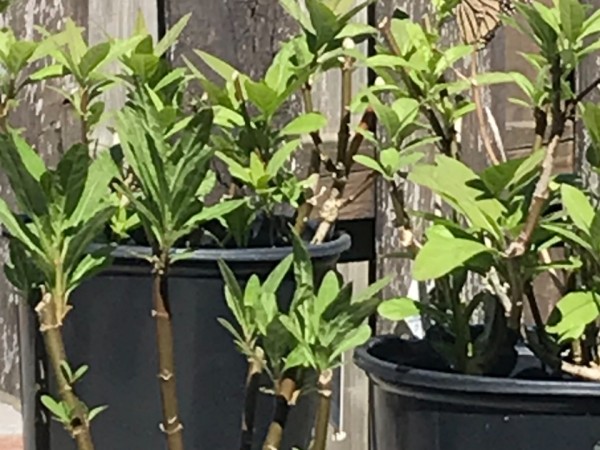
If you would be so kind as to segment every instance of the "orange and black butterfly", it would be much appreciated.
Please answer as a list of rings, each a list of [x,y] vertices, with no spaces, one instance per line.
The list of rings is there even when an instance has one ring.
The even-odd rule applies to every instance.
[[[511,0],[463,0],[456,6],[456,14],[460,32],[463,41],[467,44],[484,46],[488,44],[493,37],[495,32],[501,25],[501,15],[512,13],[514,10]]]

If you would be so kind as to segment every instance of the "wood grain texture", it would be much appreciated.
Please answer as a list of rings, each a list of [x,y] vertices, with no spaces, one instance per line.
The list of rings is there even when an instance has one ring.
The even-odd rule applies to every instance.
[[[338,370],[341,370],[341,388],[342,398],[340,406],[340,420],[339,429],[331,429],[332,438],[328,444],[328,450],[365,450],[369,448],[368,441],[368,431],[369,381],[365,373],[352,362],[352,352],[347,352],[343,357],[343,366]],[[359,292],[367,287],[369,283],[369,261],[342,264],[338,266],[338,270],[346,282],[353,282],[355,292]]]
[[[589,186],[591,191],[596,194],[600,191],[600,177],[592,169],[586,160],[585,155],[586,150],[590,144],[590,139],[581,122],[576,123],[575,139],[576,141],[575,167],[577,172],[581,173],[582,177]],[[578,90],[584,89],[597,79],[600,74],[600,52],[596,52],[586,58],[577,74],[577,86]],[[594,89],[591,94],[585,100],[596,103],[600,102],[600,89]],[[600,9],[600,0],[586,0],[583,2],[588,4],[594,9]]]

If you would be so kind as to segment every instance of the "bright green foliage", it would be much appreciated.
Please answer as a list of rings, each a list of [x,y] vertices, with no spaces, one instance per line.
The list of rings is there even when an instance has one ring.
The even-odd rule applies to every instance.
[[[557,335],[559,343],[569,342],[573,340],[580,339],[584,334],[588,325],[594,322],[600,315],[600,300],[597,292],[582,291],[578,292],[572,292],[560,299],[548,320],[546,329],[549,333]]]
[[[513,26],[525,34],[538,48],[538,52],[522,54],[528,63],[536,70],[537,74],[533,82],[522,75],[515,75],[516,82],[525,95],[528,101],[515,100],[515,102],[530,107],[542,108],[550,104],[555,90],[552,84],[552,73],[556,71],[560,80],[560,97],[567,101],[575,98],[572,85],[569,79],[576,67],[588,56],[600,48],[598,37],[600,30],[600,15],[598,11],[592,14],[589,8],[578,0],[556,0],[551,7],[537,1],[531,3],[519,2],[515,5],[520,13],[525,16],[526,21],[519,21],[514,18],[505,19]]]
[[[251,238],[252,225],[260,221],[275,223],[275,213],[280,205],[291,205],[294,209],[308,199],[303,197],[315,187],[316,177],[300,181],[291,167],[292,158],[300,148],[301,138],[320,131],[328,124],[326,118],[318,112],[308,111],[291,120],[282,118],[295,94],[304,89],[309,95],[313,81],[320,73],[333,68],[341,68],[340,58],[365,59],[353,45],[376,32],[374,28],[354,21],[355,16],[372,2],[368,1],[356,6],[345,0],[335,1],[309,0],[304,11],[296,0],[281,0],[282,7],[299,23],[301,33],[281,46],[263,77],[257,80],[243,74],[226,62],[203,51],[196,51],[197,56],[221,81],[216,83],[205,72],[186,60],[189,69],[202,86],[206,100],[214,109],[218,132],[213,136],[212,143],[218,151],[217,155],[230,170],[238,196],[243,195],[250,201],[226,219],[230,234],[238,246],[246,246]],[[287,235],[286,226],[275,229],[272,234]]]
[[[375,312],[380,302],[376,295],[389,283],[387,279],[375,283],[364,291],[353,296],[351,285],[341,286],[338,274],[332,271],[328,272],[323,279],[319,288],[315,288],[313,267],[307,249],[299,238],[294,237],[294,253],[282,261],[262,284],[254,274],[248,281],[244,289],[239,285],[230,269],[221,262],[221,270],[226,283],[225,294],[228,306],[238,324],[234,325],[220,319],[221,323],[232,333],[239,349],[246,355],[255,355],[257,345],[264,349],[268,362],[267,369],[275,378],[289,368],[309,368],[321,372],[339,365],[343,353],[365,342],[371,335],[370,327],[364,321]],[[289,273],[292,263],[296,287],[289,311],[281,311],[276,300],[276,293],[285,276]]]
[[[537,153],[525,158],[511,161],[488,168],[479,176],[462,163],[442,155],[437,156],[434,164],[421,164],[415,167],[408,177],[409,181],[428,188],[440,196],[455,212],[456,218],[451,220],[431,215],[426,215],[434,224],[427,232],[427,240],[415,259],[414,278],[422,280],[438,278],[456,269],[465,267],[484,273],[493,265],[508,263],[509,259],[502,255],[508,240],[516,238],[524,225],[531,200],[532,188],[537,180],[542,155]],[[538,271],[537,254],[538,247],[534,247],[531,253],[523,257],[523,273],[528,277]],[[535,244],[541,246],[549,237],[544,233],[538,233],[534,237]],[[552,222],[552,218],[543,219],[542,223]]]
[[[6,202],[0,199],[0,221],[10,235],[13,242],[11,252],[14,257],[6,270],[10,280],[20,289],[29,290],[43,286],[45,290],[60,296],[65,308],[69,293],[85,279],[100,270],[108,262],[106,250],[90,252],[90,246],[103,230],[114,210],[108,184],[118,171],[107,154],[95,160],[91,159],[86,146],[76,145],[69,149],[55,169],[48,168],[34,150],[16,133],[1,137],[0,165],[7,176],[14,193],[19,209],[18,214],[10,210]]]
[[[174,136],[169,136],[161,122],[161,112],[152,102],[149,95],[142,91],[138,93],[141,101],[118,112],[117,128],[124,158],[134,174],[137,190],[123,182],[119,184],[119,189],[128,199],[137,213],[156,254],[165,256],[181,238],[185,237],[200,225],[211,220],[218,219],[241,205],[243,200],[224,201],[212,206],[206,206],[203,201],[205,190],[204,182],[212,178],[207,177],[212,151],[207,145],[212,124],[212,111],[208,109],[201,110],[190,119],[185,128]]]

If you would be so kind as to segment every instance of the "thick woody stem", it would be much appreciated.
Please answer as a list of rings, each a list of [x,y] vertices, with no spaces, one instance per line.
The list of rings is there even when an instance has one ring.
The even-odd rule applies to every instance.
[[[325,450],[327,445],[327,441],[329,421],[331,407],[332,387],[333,374],[332,370],[327,370],[320,374],[317,387],[318,389],[319,402],[315,424],[315,436],[311,450]]]
[[[264,353],[261,348],[257,348],[257,352],[255,356],[249,359],[248,364],[248,372],[246,382],[244,411],[242,421],[242,429],[240,450],[251,450],[253,445],[256,409],[263,365],[262,360],[264,357]]]
[[[278,383],[277,387],[275,412],[271,423],[269,427],[268,433],[263,445],[263,450],[279,450],[287,420],[287,418],[294,396],[296,389],[296,382],[291,376],[285,376]]]
[[[164,254],[157,259],[153,274],[153,315],[156,321],[156,331],[159,365],[159,378],[163,417],[161,428],[166,436],[168,450],[184,450],[182,433],[183,427],[179,417],[175,372],[174,344],[171,311],[169,299],[167,270],[169,265],[168,255]]]
[[[552,82],[552,91],[553,95],[551,108],[552,112],[552,117],[551,136],[542,165],[542,172],[535,189],[526,222],[522,231],[516,240],[512,242],[507,250],[508,257],[515,257],[523,255],[529,248],[532,236],[537,226],[544,209],[545,204],[549,196],[549,187],[553,171],[556,152],[561,138],[564,131],[566,116],[566,112],[562,110],[561,103],[561,61],[559,55],[553,61],[551,70]],[[544,125],[543,118],[546,116],[535,110],[541,122],[536,124],[536,141],[533,148],[541,143],[539,131]],[[538,121],[537,115],[535,120]]]
[[[64,374],[62,366],[67,360],[63,337],[61,332],[62,320],[62,313],[58,312],[61,308],[54,308],[58,304],[62,304],[64,296],[60,293],[53,296],[46,293],[36,309],[40,322],[40,327],[44,342],[48,359],[58,387],[58,392],[60,400],[65,403],[71,412],[70,422],[64,426],[76,442],[78,450],[95,450],[91,435],[85,405],[75,394],[72,387]]]

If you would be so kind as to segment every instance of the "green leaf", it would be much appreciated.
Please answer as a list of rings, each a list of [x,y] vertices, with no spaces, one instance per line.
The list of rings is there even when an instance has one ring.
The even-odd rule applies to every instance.
[[[36,71],[29,76],[29,79],[33,81],[38,81],[65,76],[68,73],[64,71],[64,66],[59,64],[50,65]]]
[[[252,274],[248,280],[245,287],[243,296],[244,302],[244,306],[249,307],[253,307],[257,303],[260,298],[261,290],[260,280],[256,274]]]
[[[30,252],[43,255],[43,251],[39,248],[39,244],[36,237],[30,232],[21,219],[14,215],[10,210],[6,202],[0,197],[0,225],[4,226],[10,235],[26,247]]]
[[[361,303],[369,300],[373,298],[379,294],[381,290],[388,286],[392,278],[389,276],[376,281],[368,286],[368,287],[352,297],[352,303]]]
[[[359,164],[371,169],[376,172],[387,176],[387,174],[377,160],[373,158],[366,155],[354,155],[354,161]]]
[[[368,36],[377,34],[377,29],[367,24],[359,23],[352,22],[345,25],[339,33],[335,37],[336,39],[353,38],[361,36]]]
[[[57,168],[57,172],[61,189],[65,196],[64,205],[64,213],[66,217],[70,217],[78,206],[85,187],[89,167],[91,163],[88,147],[82,144],[76,144],[70,148],[59,162]]]
[[[301,143],[301,139],[297,139],[286,143],[280,148],[276,151],[269,161],[267,165],[266,171],[270,178],[274,178],[279,172],[286,162],[288,162],[295,151],[300,147]]]
[[[300,116],[288,123],[279,133],[284,136],[291,135],[297,135],[306,134],[318,131],[327,125],[327,120],[321,113],[308,113]]]
[[[176,43],[177,40],[187,25],[190,19],[192,14],[190,12],[184,16],[166,32],[163,38],[156,44],[154,52],[156,56],[161,56],[167,52],[172,45]]]
[[[296,0],[279,0],[279,2],[289,15],[297,21],[307,31],[314,34],[315,31],[311,23],[310,19],[302,10],[300,6]]]
[[[68,173],[63,182],[64,188],[74,191],[66,195],[75,207],[68,216],[68,221],[67,226],[76,226],[88,220],[101,209],[106,207],[110,192],[110,183],[113,178],[119,178],[119,173],[118,168],[110,156],[109,152],[101,152],[91,163],[86,173],[85,186],[80,196],[75,194],[79,192],[79,188],[75,189],[77,177],[74,173],[73,178],[69,178]],[[72,170],[77,170],[77,165],[73,165]],[[82,149],[78,149],[77,152],[82,152]],[[82,154],[81,158],[86,159]]]
[[[233,80],[234,74],[239,73],[237,70],[227,63],[220,59],[210,54],[203,51],[197,50],[193,50],[215,73],[228,82]],[[243,86],[245,84],[241,78],[240,80]]]
[[[59,420],[63,423],[69,423],[70,417],[66,413],[61,403],[58,402],[49,395],[42,395],[40,400],[43,405]]]
[[[314,51],[320,50],[322,46],[328,43],[337,35],[340,30],[340,26],[337,18],[333,11],[326,6],[321,0],[306,0],[306,7],[309,13],[310,17],[316,36],[316,41]]]
[[[88,49],[84,56],[83,56],[79,65],[79,70],[81,75],[85,79],[104,62],[109,54],[112,45],[108,42],[103,42],[92,47]]]
[[[244,84],[248,98],[261,112],[267,116],[269,116],[275,112],[273,108],[277,106],[278,93],[270,87],[263,81],[257,82],[247,79]]]
[[[352,350],[357,347],[362,345],[368,341],[372,333],[371,328],[368,324],[364,324],[355,329],[354,329],[347,334],[342,341],[336,346],[329,359],[329,364],[335,364],[340,356],[346,352]]]
[[[218,263],[221,273],[225,283],[225,296],[226,304],[244,333],[247,334],[253,325],[246,322],[246,318],[244,310],[244,298],[242,290],[236,279],[235,275],[224,261],[219,260]],[[223,322],[228,323],[224,321],[220,321],[235,337],[238,332],[233,332],[234,328],[225,326]],[[244,340],[240,338],[239,340]]]
[[[19,74],[28,64],[38,46],[37,43],[29,41],[16,41],[10,48],[8,56],[6,60],[7,67],[12,74],[15,75]]]
[[[432,236],[420,250],[415,259],[413,269],[413,278],[418,281],[422,281],[439,278],[462,266],[469,260],[474,257],[483,253],[491,253],[493,250],[478,242],[466,239],[436,237]]]
[[[294,350],[287,355],[285,362],[284,371],[295,368],[304,367],[309,367],[314,366],[314,359],[312,355],[308,349],[303,345],[299,344]]]
[[[559,0],[558,5],[560,17],[560,21],[563,30],[568,40],[573,43],[577,41],[581,33],[585,18],[585,10],[583,4],[578,0]]]
[[[111,250],[108,246],[107,248],[96,251],[90,254],[85,255],[82,259],[71,272],[69,275],[68,286],[68,290],[72,291],[82,284],[85,280],[90,278],[112,265]]]
[[[313,268],[309,253],[304,243],[296,233],[292,233],[292,237],[294,261],[294,273],[296,285],[296,288],[290,309],[293,311],[301,303],[314,297],[314,281]]]
[[[75,382],[81,379],[89,370],[89,366],[85,365],[83,365],[77,369],[73,375],[73,381]]]
[[[418,302],[409,298],[404,297],[396,298],[385,301],[378,306],[378,314],[387,320],[398,321],[402,321],[408,318],[421,315],[421,311],[418,305]]]
[[[558,235],[564,239],[572,243],[580,246],[588,251],[593,251],[593,248],[591,244],[585,240],[581,238],[578,234],[563,226],[554,224],[547,223],[543,223],[539,225],[543,229],[549,231]]]
[[[291,267],[293,263],[293,255],[289,255],[281,261],[271,272],[265,281],[262,287],[263,292],[271,294],[275,294],[278,290],[283,280],[289,272]]]
[[[595,214],[592,205],[584,193],[578,189],[568,184],[561,184],[561,196],[563,204],[569,216],[577,228],[589,234],[590,228]]]
[[[327,273],[322,281],[316,298],[314,304],[314,318],[317,323],[322,314],[336,298],[339,292],[340,288],[338,277],[335,271],[332,270]]]
[[[226,320],[222,318],[217,318],[218,323],[224,328],[233,336],[235,340],[240,342],[244,342],[244,339],[231,323]]]
[[[136,53],[124,59],[124,64],[132,70],[134,74],[144,80],[150,79],[156,72],[160,62],[159,58],[152,54],[144,54]]]
[[[2,147],[2,151],[0,151],[0,166],[7,175],[16,197],[24,213],[31,216],[42,217],[48,213],[48,201],[40,183],[42,174],[45,173],[45,165],[37,153],[17,134],[13,134],[11,137],[3,136],[0,137],[0,147]]]
[[[563,297],[557,304],[548,321],[548,324],[546,328],[549,333],[558,334],[561,342],[569,341],[581,337],[583,334],[587,325],[597,319],[600,315],[600,309],[597,294],[593,292],[572,292]]]
[[[232,200],[227,200],[211,206],[205,206],[201,212],[191,217],[188,222],[198,225],[213,220],[222,218],[228,214],[246,203],[246,199],[234,199]]]
[[[96,408],[91,409],[89,413],[87,418],[89,422],[90,422],[95,419],[98,415],[108,409],[108,406],[104,405],[105,406],[94,407]]]

